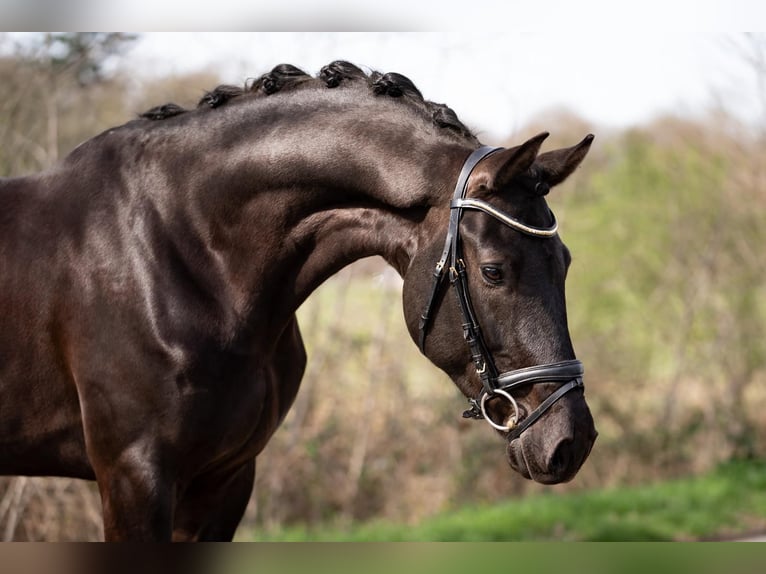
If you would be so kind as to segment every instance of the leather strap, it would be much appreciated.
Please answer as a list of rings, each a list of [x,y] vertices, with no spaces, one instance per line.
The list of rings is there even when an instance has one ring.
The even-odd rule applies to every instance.
[[[464,338],[470,349],[472,361],[485,391],[490,392],[496,387],[494,382],[497,377],[497,370],[489,350],[483,338],[470,298],[465,267],[462,259],[458,258],[450,270],[450,280],[453,286],[463,319],[462,325]]]
[[[509,441],[518,438],[522,433],[539,419],[550,407],[571,390],[578,388],[583,388],[584,384],[582,378],[577,378],[562,386],[550,395],[532,412],[510,431],[508,437]]]
[[[540,365],[516,370],[500,374],[497,378],[497,386],[505,391],[509,391],[521,386],[532,383],[569,381],[578,378],[582,378],[584,374],[584,368],[581,361],[575,359],[544,365]]]
[[[454,252],[459,239],[458,234],[458,228],[461,215],[461,209],[451,209],[447,234],[443,250],[440,258],[436,265],[433,275],[432,287],[429,298],[420,319],[419,327],[420,335],[418,344],[421,352],[425,353],[425,341],[430,321],[433,305],[440,286],[445,276],[446,266],[450,257]],[[489,146],[482,146],[470,154],[464,163],[459,174],[453,194],[453,201],[464,197],[466,192],[468,179],[476,165],[484,158],[500,149]],[[452,258],[453,264],[456,259]]]

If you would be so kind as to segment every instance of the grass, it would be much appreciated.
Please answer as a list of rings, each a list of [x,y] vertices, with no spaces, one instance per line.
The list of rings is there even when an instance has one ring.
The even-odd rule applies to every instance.
[[[662,541],[728,538],[766,530],[766,462],[738,462],[723,464],[708,475],[636,487],[608,489],[581,493],[549,494],[502,502],[490,507],[470,507],[430,518],[415,526],[380,521],[357,525],[352,528],[327,527],[292,527],[266,534],[253,531],[241,532],[240,540],[331,541],[585,541]]]

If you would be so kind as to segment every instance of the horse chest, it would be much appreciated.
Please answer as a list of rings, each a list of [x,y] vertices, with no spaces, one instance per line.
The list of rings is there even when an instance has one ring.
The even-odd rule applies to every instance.
[[[277,345],[276,352],[267,358],[259,354],[227,356],[225,373],[197,373],[194,382],[187,380],[182,396],[182,407],[178,417],[183,421],[188,434],[183,437],[188,444],[206,444],[205,449],[194,449],[221,463],[232,460],[251,458],[261,451],[286,415],[297,393],[305,366],[305,353],[296,324],[289,327]]]

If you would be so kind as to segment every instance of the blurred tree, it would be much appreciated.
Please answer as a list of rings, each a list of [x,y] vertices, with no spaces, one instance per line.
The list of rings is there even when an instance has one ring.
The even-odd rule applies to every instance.
[[[119,33],[47,33],[16,43],[11,49],[10,55],[0,57],[0,137],[5,144],[0,151],[0,175],[10,175],[36,171],[48,166],[57,160],[61,149],[69,149],[87,137],[92,136],[97,127],[103,127],[123,114],[122,95],[116,82],[118,57],[131,45],[137,36]],[[83,108],[95,113],[82,114]],[[117,105],[102,105],[111,101]]]
[[[42,55],[39,59],[43,65],[49,67],[52,72],[57,75],[70,74],[81,86],[85,86],[104,81],[109,77],[113,58],[120,55],[137,39],[137,35],[122,33],[47,33],[42,38],[38,52]]]
[[[752,459],[759,454],[756,447],[758,432],[756,421],[749,415],[748,403],[759,382],[758,376],[766,367],[766,348],[762,342],[766,328],[766,254],[762,247],[766,242],[766,231],[763,224],[766,213],[766,166],[762,160],[766,155],[766,33],[747,33],[736,39],[733,45],[751,75],[755,88],[752,96],[760,113],[758,118],[748,125],[726,120],[733,114],[723,114],[723,127],[731,137],[723,147],[727,162],[731,167],[731,177],[725,189],[725,199],[730,210],[736,213],[737,220],[727,227],[724,237],[727,242],[729,260],[722,263],[720,272],[729,279],[733,302],[730,309],[720,310],[717,325],[718,336],[715,356],[728,383],[728,404],[733,420],[723,424],[735,448],[735,455]]]

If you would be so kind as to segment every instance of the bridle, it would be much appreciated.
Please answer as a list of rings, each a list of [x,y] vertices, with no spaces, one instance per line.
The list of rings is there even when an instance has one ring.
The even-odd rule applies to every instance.
[[[515,230],[527,235],[543,239],[556,236],[558,227],[552,212],[553,224],[546,228],[533,227],[525,224],[481,199],[465,198],[469,176],[480,161],[500,149],[484,146],[474,151],[466,160],[459,175],[451,203],[450,219],[444,249],[435,269],[432,290],[419,324],[419,345],[421,352],[425,353],[425,342],[435,299],[448,269],[449,280],[454,289],[463,319],[462,327],[465,340],[469,347],[474,365],[483,387],[478,397],[470,399],[471,408],[462,413],[465,418],[485,419],[491,426],[503,432],[508,432],[509,441],[517,438],[570,390],[584,387],[583,379],[584,371],[582,363],[576,359],[540,365],[499,373],[492,355],[483,338],[469,295],[466,268],[463,260],[460,236],[460,222],[463,210],[468,209],[482,211]],[[511,392],[528,385],[549,382],[564,383],[523,420],[519,420],[520,410]],[[493,397],[502,397],[513,406],[513,413],[502,425],[492,421],[486,410],[486,402]]]

